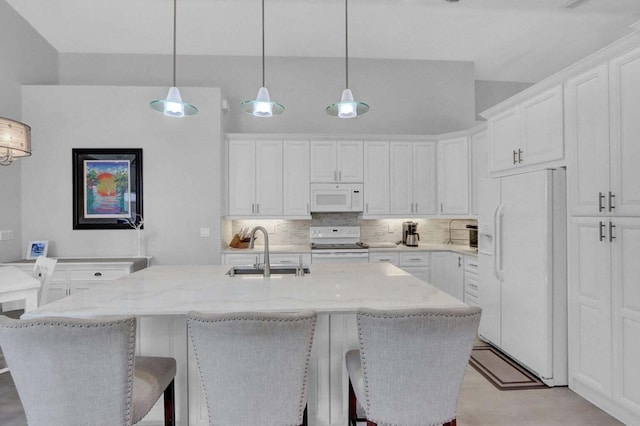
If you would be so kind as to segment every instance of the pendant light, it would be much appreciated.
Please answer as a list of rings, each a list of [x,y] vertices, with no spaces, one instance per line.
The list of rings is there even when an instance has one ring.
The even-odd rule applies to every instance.
[[[11,119],[0,117],[0,165],[5,166],[10,165],[16,158],[30,156],[31,154],[31,127],[25,124]]]
[[[174,117],[181,117],[195,115],[198,111],[197,107],[188,103],[182,101],[179,89],[176,86],[176,22],[177,0],[173,0],[174,9],[173,10],[173,83],[168,92],[166,99],[156,100],[150,102],[150,107],[154,110],[164,114],[165,116]]]
[[[286,110],[284,106],[270,99],[269,92],[265,85],[265,37],[264,24],[265,20],[264,5],[264,0],[262,0],[262,87],[259,88],[256,99],[252,100],[248,100],[241,103],[241,107],[244,111],[257,117],[269,117],[280,114]]]
[[[352,92],[349,88],[348,69],[348,0],[345,0],[345,67],[346,83],[345,88],[342,93],[341,100],[328,106],[326,109],[327,114],[341,118],[354,118],[369,111],[369,107],[366,103],[355,101]]]

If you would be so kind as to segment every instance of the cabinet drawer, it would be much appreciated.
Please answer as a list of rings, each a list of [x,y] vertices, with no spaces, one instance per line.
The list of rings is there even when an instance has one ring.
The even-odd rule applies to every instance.
[[[478,288],[478,275],[466,273],[464,280],[464,288],[465,294],[470,294],[476,297],[476,299],[479,295]]]
[[[69,270],[69,281],[93,281],[114,280],[121,277],[125,276],[129,274],[129,268],[109,269],[101,269],[81,270]]]
[[[430,262],[430,256],[429,252],[415,252],[411,253],[400,253],[400,267],[407,266],[429,266]]]
[[[254,253],[252,254],[225,254],[223,260],[225,265],[241,266],[242,265],[252,265],[258,263],[259,259],[259,253]]]
[[[300,264],[300,259],[302,259],[302,264],[305,266],[309,266],[311,263],[311,255],[307,253],[303,254],[289,253],[291,254],[276,254],[270,253],[270,264],[273,265],[277,264],[294,265],[296,266]],[[261,261],[263,261],[262,256],[261,257]]]
[[[376,252],[369,252],[369,263],[375,263],[386,262],[390,263],[394,265],[398,265],[398,253]]]
[[[464,296],[464,302],[468,304],[468,305],[480,307],[479,299],[475,296],[472,295],[468,293],[465,293]]]
[[[478,269],[478,260],[476,256],[465,256],[464,259],[464,265],[465,271],[468,271],[477,273]]]

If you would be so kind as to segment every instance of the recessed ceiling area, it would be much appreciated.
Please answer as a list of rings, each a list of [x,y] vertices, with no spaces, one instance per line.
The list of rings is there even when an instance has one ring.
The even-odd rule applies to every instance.
[[[475,63],[475,77],[479,80],[537,82],[635,30],[632,25],[640,20],[640,0],[461,0],[454,2],[443,0],[349,0],[349,57],[368,58],[471,61]],[[171,54],[173,0],[6,0],[20,14],[60,53]],[[261,52],[260,25],[260,0],[177,0],[177,55],[214,55],[259,56]],[[267,56],[314,57],[344,57],[344,0],[265,0],[265,39]]]

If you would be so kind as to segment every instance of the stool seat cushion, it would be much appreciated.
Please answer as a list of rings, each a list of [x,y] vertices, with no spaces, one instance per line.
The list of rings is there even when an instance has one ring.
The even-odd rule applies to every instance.
[[[133,387],[132,421],[133,425],[145,417],[173,379],[176,373],[176,362],[174,358],[156,357],[135,357],[135,363]]]

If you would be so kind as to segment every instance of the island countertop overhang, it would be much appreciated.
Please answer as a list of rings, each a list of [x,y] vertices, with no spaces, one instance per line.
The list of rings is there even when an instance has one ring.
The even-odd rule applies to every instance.
[[[342,313],[353,312],[362,307],[377,309],[445,308],[466,306],[463,302],[390,264],[379,263],[375,264],[313,264],[310,274],[300,277],[283,275],[266,278],[259,276],[241,276],[231,277],[225,274],[231,266],[225,265],[156,265],[119,279],[105,287],[88,290],[54,302],[24,314],[22,318],[36,318],[52,316],[83,317],[133,315],[138,316],[171,315],[184,315],[189,311],[212,312],[244,312],[259,311],[282,312],[309,310],[330,313]]]

